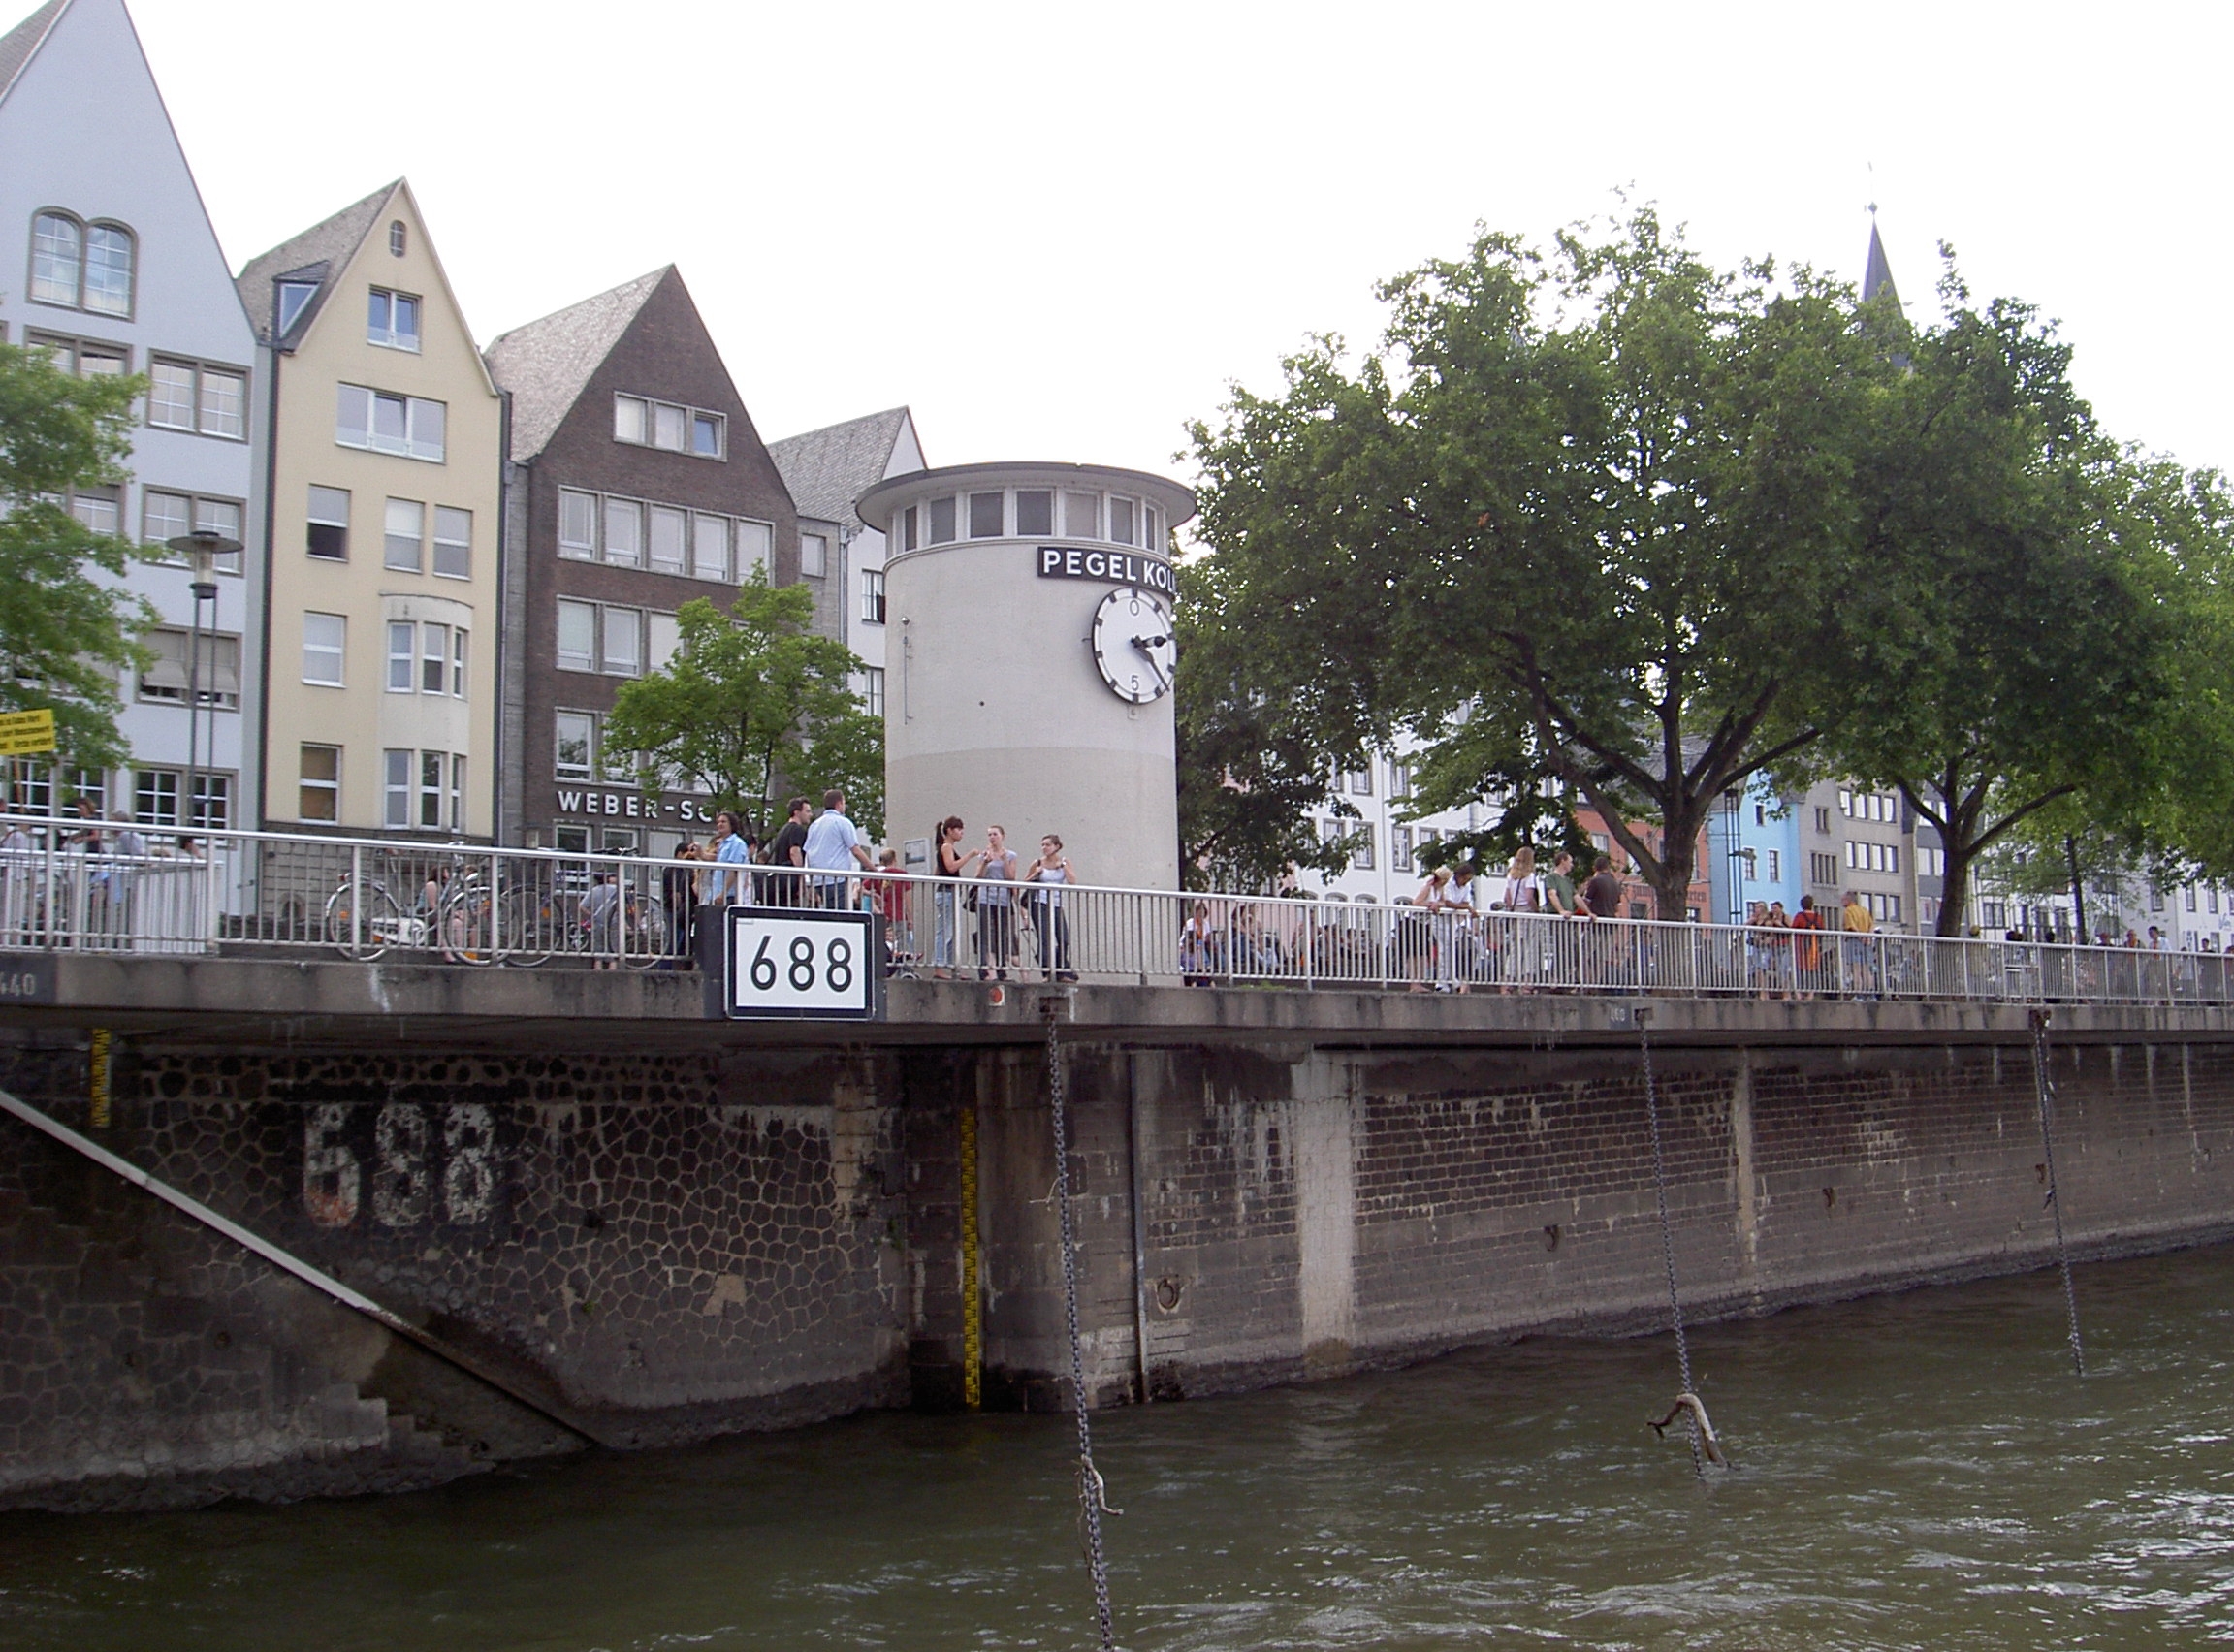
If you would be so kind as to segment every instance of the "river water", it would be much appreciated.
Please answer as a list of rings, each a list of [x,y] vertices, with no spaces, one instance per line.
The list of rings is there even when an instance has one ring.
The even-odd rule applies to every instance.
[[[1695,1331],[1698,1382],[1738,1468],[1699,1484],[1677,1428],[1663,1443],[1644,1425],[1675,1390],[1673,1343],[1537,1340],[1393,1373],[1272,1393],[1101,1414],[1098,1455],[1123,1517],[1109,1522],[1113,1597],[1126,1648],[1865,1648],[2166,1647],[2234,1638],[2234,1248],[2080,1268],[2090,1376],[2072,1378],[2055,1274],[1907,1293]],[[1095,1637],[1071,1503],[1067,1417],[892,1415],[673,1452],[544,1464],[414,1496],[135,1517],[0,1516],[0,1646],[94,1652],[208,1647],[233,1652],[651,1652],[655,1649],[1090,1647]]]

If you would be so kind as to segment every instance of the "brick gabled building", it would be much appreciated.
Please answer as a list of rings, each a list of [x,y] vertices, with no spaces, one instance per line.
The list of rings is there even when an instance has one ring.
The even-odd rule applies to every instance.
[[[798,513],[678,271],[670,266],[501,335],[486,351],[491,373],[511,403],[506,496],[500,841],[521,845],[668,854],[685,834],[705,837],[710,800],[682,792],[646,800],[625,766],[607,767],[600,740],[621,683],[658,667],[675,648],[677,609],[699,596],[725,607],[755,566],[779,586],[800,579]]]

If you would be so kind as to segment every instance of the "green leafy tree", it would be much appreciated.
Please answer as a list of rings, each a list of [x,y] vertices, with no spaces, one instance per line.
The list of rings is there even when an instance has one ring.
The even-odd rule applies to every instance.
[[[1177,564],[1176,632],[1181,662],[1174,687],[1179,815],[1183,876],[1189,888],[1253,889],[1274,887],[1294,869],[1336,874],[1346,865],[1354,844],[1348,836],[1321,840],[1314,811],[1329,806],[1338,816],[1356,817],[1356,810],[1333,792],[1337,773],[1363,761],[1361,747],[1335,752],[1289,700],[1273,698],[1253,685],[1239,633],[1229,624],[1215,557]]]
[[[55,713],[59,759],[70,766],[98,770],[123,761],[126,751],[115,725],[117,674],[144,658],[136,639],[156,618],[144,602],[97,575],[118,579],[144,553],[123,538],[89,531],[60,503],[72,491],[120,482],[130,444],[134,400],[146,387],[141,378],[79,378],[58,370],[41,350],[0,344],[0,711],[49,709]]]
[[[2169,828],[2174,796],[2188,784],[2163,736],[2178,695],[2176,655],[2186,650],[2223,684],[2234,658],[2225,628],[2207,624],[2190,559],[2213,549],[2185,472],[2118,450],[2069,382],[2070,350],[2028,305],[2005,300],[1975,309],[1950,264],[1940,289],[1946,319],[1903,336],[1909,369],[1887,391],[1864,482],[1871,506],[1864,544],[1870,575],[1846,594],[1853,662],[1832,738],[1804,755],[1813,770],[1899,787],[1918,816],[1936,829],[1946,857],[1938,933],[1963,933],[1972,870],[1982,853],[2053,808],[2052,842],[2092,824],[2136,849]]]
[[[1837,596],[1861,576],[1857,467],[1870,422],[1898,370],[1861,334],[1849,291],[1803,270],[1781,279],[1767,263],[1723,272],[1702,262],[1647,209],[1604,236],[1570,231],[1545,255],[1505,235],[1482,234],[1464,260],[1427,264],[1380,289],[1394,310],[1382,352],[1351,368],[1337,340],[1322,339],[1287,363],[1284,393],[1268,398],[1237,390],[1220,429],[1193,429],[1204,482],[1200,526],[1229,591],[1225,614],[1249,685],[1331,751],[1388,743],[1408,729],[1428,744],[1423,769],[1447,800],[1551,782],[1587,800],[1656,892],[1661,916],[1682,918],[1700,831],[1724,790],[1811,743],[1844,651]]]
[[[666,666],[622,686],[605,729],[608,749],[641,753],[645,789],[655,792],[668,777],[686,777],[764,831],[773,825],[771,804],[785,785],[815,792],[834,784],[846,791],[857,826],[880,836],[882,806],[881,722],[868,714],[847,683],[861,663],[841,643],[812,634],[813,596],[804,587],[772,588],[757,571],[725,614],[705,598],[685,603],[678,612],[679,649]]]

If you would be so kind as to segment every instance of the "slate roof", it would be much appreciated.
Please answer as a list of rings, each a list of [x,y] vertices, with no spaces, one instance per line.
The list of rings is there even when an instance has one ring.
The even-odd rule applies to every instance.
[[[69,5],[71,0],[49,0],[4,36],[0,36],[0,98],[4,98],[17,77]]]
[[[532,459],[551,439],[595,371],[613,350],[651,296],[676,270],[671,264],[557,312],[505,333],[491,343],[484,355],[495,383],[513,397],[510,457],[517,461]]]
[[[352,257],[396,193],[403,186],[399,178],[251,261],[240,271],[236,283],[258,337],[270,338],[274,305],[273,281],[277,276],[320,265],[326,267],[317,272],[321,279]],[[322,304],[325,294],[322,290],[317,302]]]
[[[854,511],[854,501],[884,478],[893,450],[910,417],[909,408],[902,406],[769,443],[767,448],[795,502],[799,514],[858,530],[866,525]]]

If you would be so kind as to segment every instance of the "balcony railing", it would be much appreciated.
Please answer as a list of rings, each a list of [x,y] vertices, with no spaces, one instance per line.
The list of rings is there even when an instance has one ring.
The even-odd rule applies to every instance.
[[[2134,1004],[2234,1003],[2228,956],[2041,943],[1450,911],[1294,899],[848,874],[404,840],[221,831],[184,841],[149,829],[65,818],[0,816],[0,949],[126,954],[274,955],[511,967],[686,968],[710,905],[870,905],[884,912],[889,969],[901,975],[1297,989],[1332,988],[1500,994],[1567,993]]]

